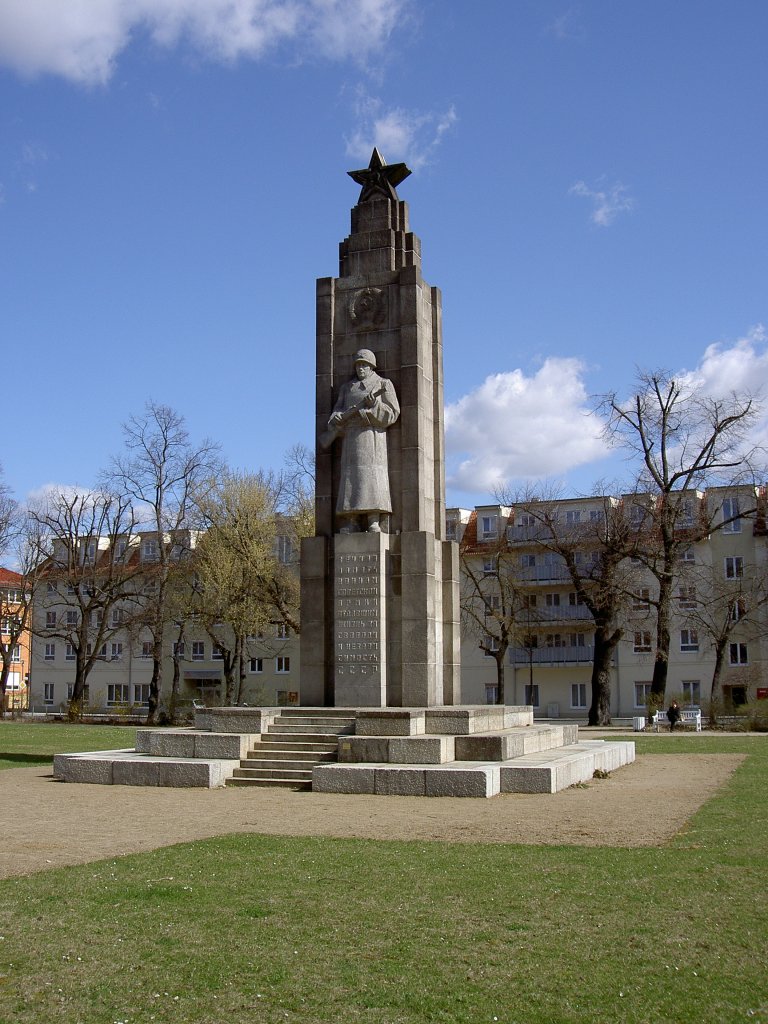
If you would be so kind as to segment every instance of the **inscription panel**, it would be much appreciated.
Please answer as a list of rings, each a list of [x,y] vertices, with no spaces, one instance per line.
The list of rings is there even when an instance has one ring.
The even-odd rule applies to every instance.
[[[334,595],[334,667],[336,703],[381,706],[385,674],[385,627],[383,613],[383,570],[385,562],[382,551],[362,551],[358,553],[337,550],[334,561],[335,578]],[[359,540],[360,546],[369,546],[369,538],[363,534]],[[338,547],[351,546],[354,542],[353,535]]]

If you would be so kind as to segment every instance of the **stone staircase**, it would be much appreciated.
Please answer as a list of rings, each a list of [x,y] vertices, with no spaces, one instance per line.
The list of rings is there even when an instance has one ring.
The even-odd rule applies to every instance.
[[[312,788],[313,767],[337,762],[339,736],[353,733],[355,726],[355,715],[344,709],[324,709],[320,712],[308,713],[300,708],[284,710],[254,744],[226,784],[233,786],[279,787],[297,790]]]

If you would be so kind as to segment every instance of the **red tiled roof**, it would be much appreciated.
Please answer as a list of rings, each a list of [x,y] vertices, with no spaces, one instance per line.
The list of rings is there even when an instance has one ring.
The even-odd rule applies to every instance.
[[[18,586],[24,581],[22,575],[12,570],[6,568],[0,567],[0,584],[10,584]]]

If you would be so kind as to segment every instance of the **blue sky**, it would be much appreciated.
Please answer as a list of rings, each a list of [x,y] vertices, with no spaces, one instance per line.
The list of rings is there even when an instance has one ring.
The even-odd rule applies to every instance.
[[[494,483],[548,475],[577,490],[621,470],[606,454],[589,397],[613,389],[628,393],[636,367],[687,372],[714,390],[768,385],[768,61],[768,6],[761,0],[659,2],[519,0],[94,0],[4,0],[0,12],[0,341],[5,357],[6,442],[0,454],[5,480],[21,500],[50,484],[88,486],[121,445],[120,424],[152,397],[185,415],[193,438],[217,438],[229,463],[243,469],[280,467],[286,448],[313,439],[314,279],[337,273],[337,250],[358,192],[345,171],[366,165],[375,143],[389,162],[407,161],[415,173],[399,188],[423,245],[423,276],[443,291],[450,504],[490,501]]]

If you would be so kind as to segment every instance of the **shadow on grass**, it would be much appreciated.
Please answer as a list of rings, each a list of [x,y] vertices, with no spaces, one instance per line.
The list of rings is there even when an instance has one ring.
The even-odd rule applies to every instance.
[[[0,752],[0,766],[5,762],[9,762],[9,768],[15,765],[20,766],[50,765],[53,761],[53,756],[36,753]]]

